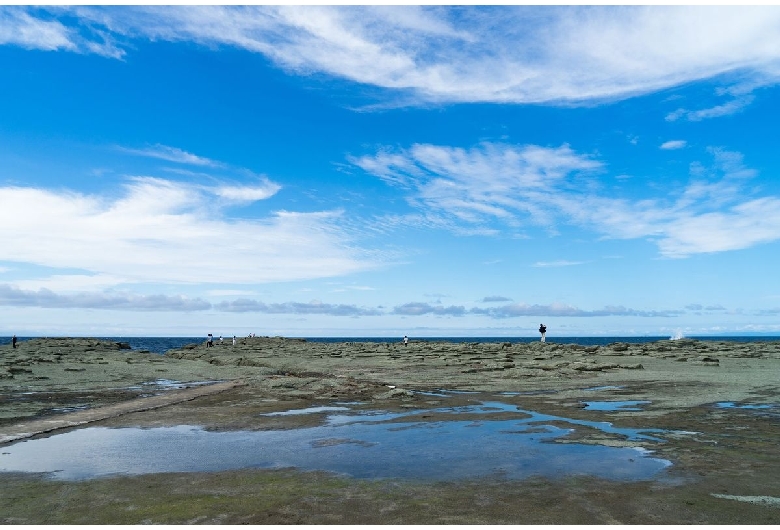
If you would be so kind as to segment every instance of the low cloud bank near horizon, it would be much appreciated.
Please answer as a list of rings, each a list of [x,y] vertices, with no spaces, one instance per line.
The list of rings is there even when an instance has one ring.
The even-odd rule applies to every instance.
[[[332,304],[315,301],[304,303],[297,302],[275,303],[266,304],[260,301],[249,299],[239,299],[229,302],[221,302],[214,305],[215,309],[219,311],[242,313],[251,312],[270,314],[322,314],[334,316],[346,316],[350,317],[363,316],[379,316],[385,313],[377,309],[365,308],[349,304]]]
[[[172,296],[164,295],[141,295],[122,293],[99,293],[85,292],[69,294],[58,294],[48,289],[42,289],[35,291],[23,290],[6,285],[0,285],[0,305],[18,307],[125,310],[140,311],[181,311],[186,312],[207,310],[213,307],[211,303],[199,298],[190,298],[179,295]]]
[[[48,289],[26,290],[0,283],[0,306],[21,307],[92,309],[145,311],[196,312],[212,310],[217,312],[307,315],[326,315],[342,317],[369,317],[390,315],[405,316],[425,316],[464,317],[470,315],[484,316],[496,319],[533,316],[544,317],[596,317],[611,316],[674,317],[686,313],[682,310],[646,311],[611,305],[599,310],[583,310],[566,304],[513,304],[488,308],[437,305],[420,302],[413,302],[397,306],[388,311],[378,307],[364,307],[351,304],[333,304],[315,300],[304,302],[267,303],[254,299],[242,298],[214,303],[198,298],[192,298],[180,295],[143,295],[128,293],[102,292],[85,292],[58,294]]]

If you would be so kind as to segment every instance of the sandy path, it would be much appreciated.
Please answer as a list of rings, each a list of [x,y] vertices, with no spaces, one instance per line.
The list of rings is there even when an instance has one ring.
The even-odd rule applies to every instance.
[[[192,400],[202,396],[219,393],[243,385],[243,381],[235,380],[209,385],[199,386],[178,390],[169,391],[162,395],[147,397],[141,397],[120,403],[64,414],[49,418],[27,421],[0,428],[0,444],[9,442],[60,429],[72,427],[119,416],[129,413],[155,409],[178,403]]]

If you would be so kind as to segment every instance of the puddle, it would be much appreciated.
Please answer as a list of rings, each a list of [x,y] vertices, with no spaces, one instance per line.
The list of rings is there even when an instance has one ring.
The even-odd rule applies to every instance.
[[[305,470],[324,470],[364,479],[401,478],[439,481],[495,477],[503,479],[523,479],[531,476],[560,477],[568,475],[588,475],[613,480],[646,480],[671,465],[670,461],[654,458],[647,449],[555,442],[573,431],[576,424],[632,440],[663,441],[643,433],[655,431],[617,428],[606,422],[591,422],[541,414],[504,403],[489,401],[466,406],[423,409],[410,412],[367,411],[338,407],[315,407],[290,411],[286,414],[328,413],[323,425],[301,429],[215,432],[188,425],[148,429],[89,427],[45,438],[20,442],[4,447],[0,460],[0,472],[47,472],[51,478],[61,480],[80,480],[115,474],[138,474],[168,472],[208,472],[233,469],[294,467]],[[438,421],[424,420],[424,416],[434,418]]]
[[[769,418],[776,418],[780,417],[780,404],[775,403],[771,404],[741,403],[729,402],[719,402],[714,404],[716,408],[725,409],[737,409],[749,411],[757,416]]]
[[[433,397],[449,397],[449,394],[443,392],[427,391],[413,391],[414,394]]]
[[[769,404],[736,404],[733,402],[720,402],[715,404],[716,407],[721,408],[751,409],[767,409],[774,408],[774,406]]]
[[[214,384],[222,382],[221,380],[205,381],[183,382],[166,379],[158,379],[154,381],[144,382],[138,385],[127,387],[128,390],[142,390],[163,391],[177,389],[183,389],[187,388]],[[148,397],[156,394],[146,394],[141,397]]]
[[[520,396],[522,395],[527,396],[542,395],[551,394],[555,394],[559,391],[553,390],[536,390],[532,391],[523,391],[521,392],[517,391],[509,392],[511,391],[505,392],[501,392],[500,395],[509,396]]]
[[[347,407],[341,406],[336,406],[332,407],[328,406],[319,406],[317,407],[311,407],[303,409],[295,409],[287,411],[259,414],[261,416],[281,416],[298,415],[313,414],[325,412],[351,410]]]
[[[67,407],[62,407],[49,409],[49,412],[56,413],[69,413],[84,410],[90,409],[92,407],[88,404],[82,404],[78,405],[75,405]]]
[[[643,408],[636,406],[650,403],[650,401],[586,401],[585,404],[584,410],[605,411],[641,411]]]

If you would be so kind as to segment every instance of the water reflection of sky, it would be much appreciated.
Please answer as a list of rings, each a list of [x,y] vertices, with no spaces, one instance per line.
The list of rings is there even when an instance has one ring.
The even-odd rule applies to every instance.
[[[642,405],[650,403],[650,401],[644,401],[630,400],[628,401],[591,401],[583,402],[585,405],[585,410],[604,411],[638,411],[643,410],[637,405]]]
[[[755,409],[759,410],[775,408],[778,405],[766,404],[739,404],[732,402],[719,402],[714,405],[718,408],[725,408],[748,409]]]
[[[281,430],[212,432],[193,425],[146,429],[90,427],[41,439],[24,441],[2,448],[0,471],[45,472],[60,480],[78,480],[113,474],[139,474],[165,472],[203,472],[247,468],[295,467],[306,470],[325,470],[360,478],[404,478],[430,480],[455,480],[495,476],[507,479],[521,479],[536,475],[551,477],[581,474],[616,480],[640,480],[650,478],[669,465],[668,461],[651,457],[649,452],[640,448],[621,448],[571,443],[549,443],[571,432],[575,425],[590,427],[631,440],[655,440],[641,431],[617,428],[606,422],[591,422],[535,413],[502,402],[486,402],[469,406],[420,410],[408,412],[360,411],[344,407],[301,409],[300,413],[329,413],[324,424],[316,427]],[[420,414],[440,414],[439,421],[422,421]],[[572,428],[560,427],[561,422],[571,424]],[[469,414],[468,418],[459,419],[460,414]]]
[[[768,404],[724,402],[717,402],[714,407],[721,409],[730,409],[745,410],[747,413],[751,413],[761,417],[776,418],[780,417],[780,404],[774,403]]]

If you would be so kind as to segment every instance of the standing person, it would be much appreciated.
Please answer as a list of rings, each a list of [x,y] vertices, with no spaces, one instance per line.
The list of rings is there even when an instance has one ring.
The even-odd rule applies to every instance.
[[[223,337],[220,335],[219,339],[220,343],[221,346],[223,343]]]
[[[545,342],[546,333],[547,329],[545,325],[544,324],[540,324],[539,331],[541,335],[541,342]]]
[[[232,341],[232,345],[235,346],[236,344],[236,337],[234,334]]]
[[[213,336],[210,332],[207,336],[207,348],[213,346]]]
[[[14,349],[16,348],[17,338],[15,335],[13,335],[12,340],[12,348]]]
[[[408,344],[408,337],[405,335],[403,338],[403,342],[404,346],[407,346]]]

